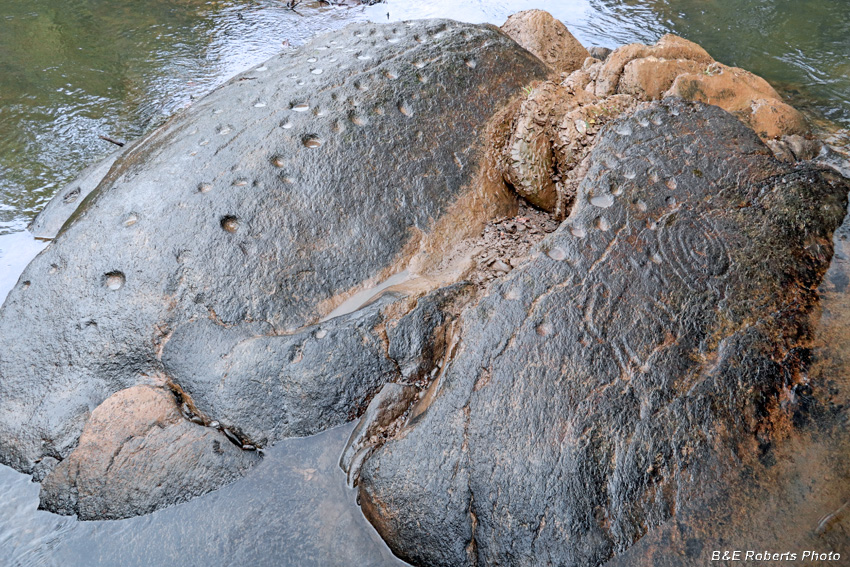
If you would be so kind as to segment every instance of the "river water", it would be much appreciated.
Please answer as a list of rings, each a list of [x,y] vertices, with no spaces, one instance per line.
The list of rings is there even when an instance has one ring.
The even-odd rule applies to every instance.
[[[296,45],[321,32],[334,30],[354,21],[394,21],[435,16],[500,25],[510,13],[529,8],[544,8],[562,20],[585,45],[615,46],[635,41],[651,42],[669,31],[700,43],[719,61],[749,69],[765,77],[839,144],[847,144],[850,115],[850,6],[845,0],[391,0],[368,7],[334,7],[306,0],[293,12],[279,0],[148,0],[141,2],[114,0],[0,0],[0,302],[16,281],[22,269],[43,247],[24,229],[52,195],[87,165],[115,149],[101,135],[123,141],[138,137],[236,73],[277,53],[285,43]],[[117,522],[82,522],[36,511],[38,486],[10,469],[0,466],[0,566],[243,565],[389,565],[398,564],[359,512],[335,463],[351,425],[312,438],[287,441],[269,450],[264,463],[243,480],[206,497],[141,518]]]

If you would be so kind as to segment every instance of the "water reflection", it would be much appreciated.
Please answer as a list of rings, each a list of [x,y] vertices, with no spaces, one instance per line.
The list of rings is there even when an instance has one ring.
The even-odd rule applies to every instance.
[[[359,13],[312,2],[297,14],[284,8],[282,2],[224,2],[200,0],[125,2],[114,0],[94,0],[73,3],[48,0],[5,3],[0,23],[0,184],[0,234],[22,230],[58,188],[66,184],[81,168],[115,149],[97,136],[107,135],[120,140],[138,136],[238,72],[279,52],[285,40],[297,45],[318,32],[343,26]]]
[[[28,482],[27,477],[0,466],[0,493],[7,495],[0,499],[0,548],[11,551],[11,564],[16,567],[90,567],[96,565],[119,567],[186,565],[210,567],[229,565],[249,565],[257,567],[358,565],[364,567],[406,565],[394,557],[360,512],[337,464],[342,447],[354,427],[350,424],[310,438],[286,440],[268,451],[265,459],[246,478],[207,496],[145,516],[126,520],[103,522],[82,522],[44,512],[33,512],[37,501],[38,485]]]
[[[24,231],[0,235],[0,305],[4,301],[7,295],[17,282],[19,275],[27,264],[46,246],[45,242],[36,240],[29,232]]]

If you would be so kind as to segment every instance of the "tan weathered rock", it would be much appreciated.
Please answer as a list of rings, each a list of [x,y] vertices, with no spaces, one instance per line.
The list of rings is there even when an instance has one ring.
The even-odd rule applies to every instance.
[[[749,119],[744,121],[763,139],[770,139],[785,135],[801,135],[808,131],[807,123],[801,113],[789,105],[777,99],[757,99],[751,102],[751,113]]]
[[[558,192],[555,175],[561,168],[552,149],[556,135],[555,129],[561,118],[571,110],[594,100],[594,96],[583,90],[571,90],[559,84],[549,81],[535,88],[521,105],[513,124],[509,141],[504,147],[499,163],[504,179],[523,197],[536,206],[547,211],[555,212],[558,205]]]
[[[714,61],[702,47],[680,37],[669,34],[663,37],[654,45],[631,44],[618,48],[601,64],[589,60],[579,76],[567,78],[569,82],[580,82],[599,97],[605,97],[616,93],[632,95],[641,100],[655,100],[668,96],[677,96],[686,100],[694,100],[716,105],[735,115],[753,129],[765,141],[785,135],[805,134],[808,130],[805,119],[798,111],[782,101],[781,97],[766,80],[745,70],[724,65]]]
[[[696,43],[672,34],[666,34],[658,40],[654,46],[649,46],[649,55],[664,59],[688,59],[708,63],[713,61],[711,55],[702,47]]]
[[[41,506],[58,513],[77,514],[80,519],[118,519],[151,512],[165,505],[181,502],[216,489],[242,476],[246,470],[261,459],[256,451],[244,451],[235,445],[219,430],[193,423],[182,416],[174,395],[165,389],[148,386],[135,386],[115,393],[94,410],[82,433],[78,447],[49,474],[42,484]]]
[[[755,130],[763,140],[779,136],[804,133],[807,129],[805,120],[797,110],[781,101],[781,97],[767,81],[750,72],[743,69],[731,67],[715,62],[708,66],[704,72],[683,74],[677,77],[666,94],[716,105],[733,114]]]
[[[617,94],[598,101],[590,101],[567,112],[557,125],[557,133],[553,146],[554,159],[559,165],[557,189],[559,200],[556,212],[560,217],[568,214],[573,204],[578,187],[587,172],[585,163],[603,126],[623,113],[634,110],[638,101],[633,96]]]
[[[580,68],[585,59],[591,55],[569,31],[566,26],[547,12],[540,10],[527,10],[510,16],[501,29],[524,48],[542,60],[554,70],[559,73],[570,73]]]
[[[602,63],[594,58],[587,58],[582,68],[572,73],[560,83],[565,87],[574,90],[585,90],[595,98],[594,92],[595,80]]]
[[[680,75],[698,73],[706,68],[705,63],[688,59],[661,59],[651,56],[630,61],[625,67],[617,89],[619,93],[632,95],[644,100],[656,100],[662,98],[665,92],[669,90],[676,78]]]
[[[615,50],[603,61],[589,56],[558,85],[551,81],[531,91],[518,108],[506,112],[515,116],[507,121],[511,134],[507,143],[496,142],[500,169],[505,180],[522,196],[534,205],[562,217],[569,210],[577,185],[585,173],[582,162],[592,146],[601,125],[625,111],[633,109],[637,101],[649,101],[671,96],[713,104],[735,115],[766,141],[783,136],[804,134],[808,129],[801,114],[781,100],[780,96],[767,81],[749,72],[717,63],[701,46],[669,33],[654,45],[630,44]],[[531,25],[534,21],[547,21],[541,12],[523,12],[504,26],[529,30],[544,28],[545,24]],[[770,147],[780,159],[793,159],[795,151],[773,143]]]
[[[672,34],[667,34],[658,40],[655,45],[631,44],[621,47],[612,52],[605,61],[597,79],[595,93],[599,96],[607,96],[615,93],[625,68],[632,60],[648,57],[654,57],[659,59],[688,60],[702,62],[707,64],[713,62],[711,56],[698,44]]]
[[[622,74],[626,66],[630,61],[648,56],[648,46],[641,44],[628,44],[617,49],[608,56],[599,71],[594,88],[595,92],[598,96],[606,96],[615,93]]]
[[[760,99],[780,99],[779,94],[763,79],[743,69],[731,67],[715,62],[710,65],[700,72],[680,75],[674,82],[667,94],[681,97],[687,100],[696,100],[719,106],[730,112],[734,113],[749,109],[753,100]]]

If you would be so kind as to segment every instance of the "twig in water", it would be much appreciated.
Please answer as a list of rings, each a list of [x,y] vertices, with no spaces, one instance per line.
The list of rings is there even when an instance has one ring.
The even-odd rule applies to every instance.
[[[120,147],[124,147],[125,143],[117,141],[108,137],[103,135],[99,135],[99,138],[106,141],[116,145]]]

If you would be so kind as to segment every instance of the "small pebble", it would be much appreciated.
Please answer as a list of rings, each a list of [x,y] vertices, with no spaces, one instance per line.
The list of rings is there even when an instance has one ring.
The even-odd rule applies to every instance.
[[[223,431],[226,437],[233,443],[241,447],[241,442],[235,434],[228,429],[223,429]]]
[[[497,261],[493,263],[493,268],[499,272],[506,273],[510,272],[512,268],[507,264],[501,260],[497,260]]]

